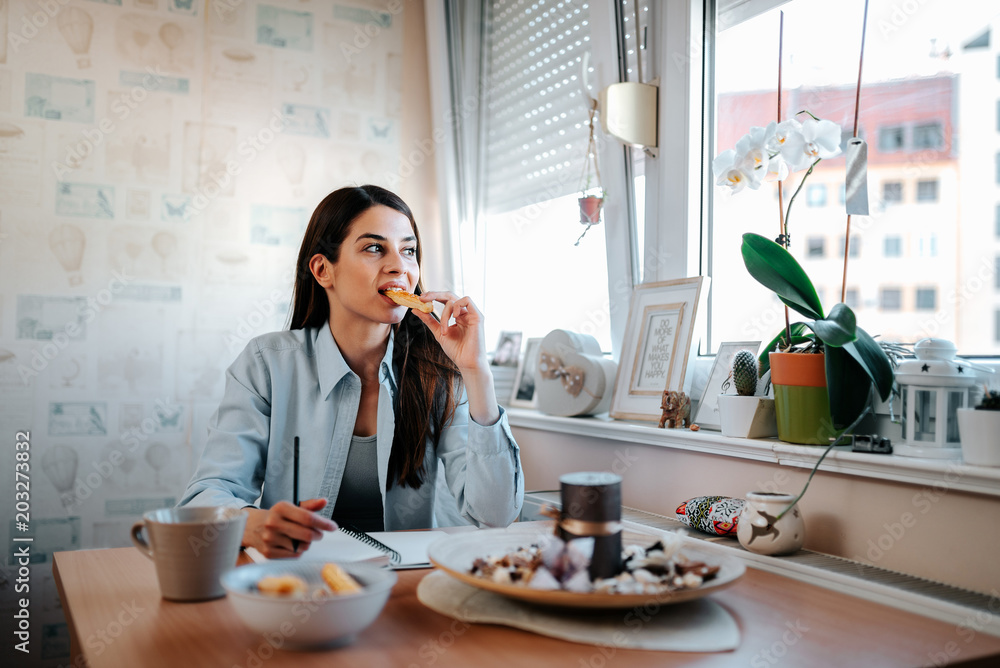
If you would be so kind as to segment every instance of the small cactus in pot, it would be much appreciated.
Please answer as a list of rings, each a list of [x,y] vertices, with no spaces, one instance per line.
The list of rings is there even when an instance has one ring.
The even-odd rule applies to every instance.
[[[756,355],[751,350],[740,350],[734,354],[731,367],[731,376],[738,395],[743,396],[753,396],[756,392],[758,380],[758,361]]]

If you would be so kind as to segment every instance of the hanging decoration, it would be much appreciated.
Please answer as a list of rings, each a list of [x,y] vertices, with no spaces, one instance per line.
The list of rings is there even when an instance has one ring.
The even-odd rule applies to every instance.
[[[606,192],[602,186],[597,153],[597,144],[595,138],[595,118],[598,108],[598,101],[593,99],[588,114],[589,136],[587,152],[581,177],[579,202],[580,216],[580,222],[587,226],[574,245],[578,245],[589,229],[600,222],[601,213]]]

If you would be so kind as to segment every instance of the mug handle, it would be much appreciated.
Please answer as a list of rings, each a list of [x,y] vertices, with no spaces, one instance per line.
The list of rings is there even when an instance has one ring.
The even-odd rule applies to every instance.
[[[145,525],[144,521],[138,521],[132,526],[131,533],[131,539],[135,547],[144,555],[151,560],[155,560],[151,549],[142,534]]]

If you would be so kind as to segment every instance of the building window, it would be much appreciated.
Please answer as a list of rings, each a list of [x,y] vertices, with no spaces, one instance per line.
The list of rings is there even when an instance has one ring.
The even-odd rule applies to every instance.
[[[889,311],[897,311],[901,309],[902,297],[902,291],[898,288],[882,288],[880,291],[879,303],[882,310]]]
[[[934,202],[938,201],[938,181],[936,180],[922,180],[917,182],[917,191],[916,198],[918,202]]]
[[[996,162],[995,169],[996,172],[995,177],[996,184],[1000,184],[1000,152],[998,152],[995,158]]]
[[[902,182],[894,181],[889,182],[884,182],[882,186],[882,199],[884,204],[899,203],[903,202],[903,186]]]
[[[930,234],[932,235],[923,236],[918,239],[918,257],[937,257],[938,252],[936,235]]]
[[[917,125],[913,129],[913,149],[942,149],[944,146],[944,140],[942,126],[939,122]]]
[[[995,313],[995,341],[1000,343],[1000,309],[997,309]]]
[[[902,256],[902,237],[893,235],[885,237],[884,242],[884,256],[888,258],[897,258]]]
[[[838,198],[839,204],[843,205],[846,204],[846,185],[842,182],[839,187],[839,193]]]
[[[825,237],[811,237],[807,239],[807,256],[811,258],[820,258],[825,257]]]
[[[937,289],[933,287],[929,287],[925,288],[917,288],[916,295],[916,308],[919,310],[934,310],[936,307],[936,303]]]
[[[995,234],[997,238],[1000,238],[1000,204],[997,204],[995,210]]]
[[[845,292],[845,304],[852,309],[855,310],[859,307],[860,303],[859,298],[859,293],[857,288],[847,288]]]
[[[1000,256],[995,257],[995,274],[994,272],[995,280],[995,287],[1000,291]]]
[[[807,199],[807,205],[811,207],[821,207],[826,205],[827,199],[827,189],[825,184],[808,184],[806,195]]]
[[[998,100],[997,103],[997,131],[1000,132],[1000,100]]]
[[[859,237],[855,235],[851,239],[849,254],[849,258],[857,258],[860,254],[860,245],[861,245]],[[839,249],[838,256],[842,258],[844,256],[845,244],[845,237],[841,236],[839,239]]]
[[[905,140],[904,128],[901,126],[880,127],[878,139],[878,148],[880,152],[895,152],[903,149]]]

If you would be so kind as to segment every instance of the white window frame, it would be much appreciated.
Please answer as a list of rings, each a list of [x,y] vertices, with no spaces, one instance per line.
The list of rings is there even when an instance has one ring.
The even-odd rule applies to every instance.
[[[650,3],[648,57],[644,82],[658,81],[658,157],[646,157],[644,248],[635,249],[630,221],[631,197],[611,197],[604,206],[613,356],[617,361],[627,321],[629,300],[633,284],[712,274],[712,209],[710,160],[703,159],[714,122],[714,87],[711,42],[715,30],[715,2],[732,3],[731,14],[749,17],[767,11],[786,0],[674,0]],[[464,246],[467,258],[475,231],[461,228],[473,225],[459,210],[453,194],[458,172],[456,143],[447,123],[435,122],[436,163],[445,258],[449,261],[454,289],[467,292],[481,276],[469,276],[461,266]],[[444,0],[427,0],[425,6],[433,119],[445,119],[451,105]],[[592,86],[598,90],[618,80],[618,64],[612,56],[617,39],[614,0],[591,0],[593,65]],[[610,192],[633,192],[627,181],[625,146],[620,151],[607,149],[600,154],[602,176]],[[703,350],[688,378],[699,377],[700,367],[710,365],[714,358]],[[708,342],[708,317],[703,317],[698,337]],[[634,253],[643,253],[642,276],[636,276]],[[687,389],[695,397],[702,389],[696,386]],[[440,140],[437,129],[448,130]],[[711,291],[706,310],[710,312]]]

